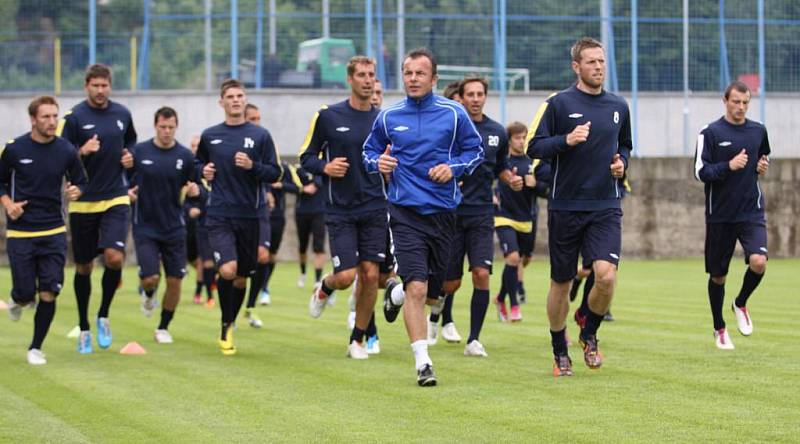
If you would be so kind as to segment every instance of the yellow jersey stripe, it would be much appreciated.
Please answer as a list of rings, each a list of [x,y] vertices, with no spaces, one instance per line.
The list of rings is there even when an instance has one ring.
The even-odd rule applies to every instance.
[[[523,146],[524,146],[526,150],[530,140],[534,137],[540,123],[541,119],[547,108],[549,104],[546,100],[540,106],[535,115],[530,127]],[[548,99],[556,95],[558,93],[554,93],[547,97]]]
[[[297,189],[302,189],[303,185],[298,174],[297,173],[297,168],[293,166],[290,165],[289,168],[290,178],[291,176],[292,182],[299,188]]]
[[[494,226],[497,227],[507,226],[513,228],[515,231],[523,233],[531,233],[533,230],[533,225],[532,221],[516,221],[509,218],[496,216],[494,219]]]
[[[317,121],[321,110],[327,109],[327,106],[323,105],[320,110],[316,112],[313,116],[310,124],[309,129],[302,145],[301,146],[300,151],[298,155],[298,159],[307,150],[313,136]]]
[[[62,233],[66,233],[66,226],[62,226],[53,229],[40,231],[26,231],[14,230],[8,229],[6,233],[7,238],[29,238],[42,237],[49,236]]]
[[[119,205],[130,205],[130,200],[127,194],[111,199],[92,202],[74,201],[70,202],[68,208],[68,213],[98,213],[106,211],[110,208]]]
[[[58,125],[56,131],[56,135],[60,137],[62,135],[66,121],[63,117],[62,119],[59,119]]]

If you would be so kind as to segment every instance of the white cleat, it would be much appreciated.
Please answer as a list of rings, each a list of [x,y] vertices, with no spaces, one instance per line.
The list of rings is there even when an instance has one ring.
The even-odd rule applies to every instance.
[[[315,285],[314,291],[310,299],[309,304],[309,313],[312,318],[319,318],[322,314],[327,304],[328,295],[325,294],[322,290],[322,282],[320,282]]]
[[[728,350],[732,350],[735,348],[733,343],[731,341],[726,329],[723,328],[714,332],[715,342],[718,349]]]
[[[742,335],[746,336],[750,336],[753,332],[753,326],[749,311],[747,307],[738,308],[733,302],[732,309],[735,315],[736,320],[738,329]]]
[[[149,319],[152,315],[154,310],[157,306],[158,302],[155,296],[148,297],[143,293],[141,293],[140,298],[141,302],[140,307],[143,314]]]
[[[427,336],[427,341],[428,345],[435,345],[438,341],[438,322],[434,322],[428,321]]]
[[[488,357],[488,355],[485,350],[484,346],[477,340],[474,340],[465,346],[464,351],[464,356]]]
[[[269,291],[263,290],[263,288],[260,292],[259,300],[259,304],[263,306],[264,305],[271,305],[271,297]]]
[[[300,288],[304,288],[305,286],[306,276],[305,274],[301,274],[298,279],[297,283],[297,287]]]
[[[368,359],[369,357],[368,353],[365,347],[356,341],[351,341],[350,346],[349,344],[348,349],[347,356],[353,359],[361,360]]]
[[[28,303],[24,304],[20,304],[16,303],[12,298],[7,304],[8,308],[8,312],[10,320],[16,322],[20,320],[22,313],[23,308],[34,308],[36,303],[32,301]]]
[[[367,354],[380,354],[380,346],[379,339],[375,336],[371,336],[367,339],[367,343],[366,348]]]
[[[447,342],[456,343],[460,342],[462,339],[456,329],[455,324],[451,322],[444,325],[442,329],[441,335]]]
[[[326,299],[326,305],[330,307],[333,307],[335,303],[336,299],[336,294],[334,293],[335,294],[331,295],[327,298]]]
[[[348,315],[348,329],[351,330],[355,327],[355,323],[356,313],[355,311],[350,311]]]
[[[37,349],[30,349],[27,353],[27,362],[31,365],[43,365],[47,363],[47,361],[44,354],[41,350]]]
[[[168,330],[162,329],[156,329],[154,335],[155,341],[160,344],[173,344],[173,339],[171,335]]]

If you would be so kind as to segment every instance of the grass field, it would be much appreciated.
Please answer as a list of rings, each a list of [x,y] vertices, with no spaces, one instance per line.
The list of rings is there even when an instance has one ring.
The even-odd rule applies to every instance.
[[[171,328],[174,345],[156,345],[151,337],[158,319],[145,319],[139,311],[134,268],[125,269],[124,286],[110,310],[115,343],[107,350],[84,356],[75,353],[75,340],[65,338],[77,319],[70,271],[45,348],[49,363],[37,368],[25,363],[25,351],[31,339],[33,312],[25,310],[21,323],[0,320],[0,442],[478,442],[797,442],[800,438],[800,350],[797,331],[799,260],[771,260],[764,281],[750,302],[756,332],[749,339],[733,332],[734,351],[718,351],[714,345],[702,262],[698,260],[666,261],[624,261],[613,311],[618,321],[603,324],[599,336],[606,359],[603,369],[591,371],[584,366],[579,348],[571,347],[576,373],[571,379],[551,377],[551,354],[544,308],[548,271],[542,262],[535,263],[526,276],[529,303],[523,307],[523,323],[500,324],[491,306],[481,339],[490,355],[487,359],[465,358],[462,344],[439,343],[430,350],[440,382],[436,388],[417,388],[410,349],[401,320],[388,326],[380,315],[378,322],[382,353],[360,363],[344,358],[349,333],[346,327],[347,294],[339,292],[337,304],[316,321],[307,315],[308,290],[295,289],[296,265],[279,265],[272,285],[273,305],[259,310],[266,327],[255,331],[242,322],[236,336],[238,355],[224,358],[215,345],[220,312],[191,304],[189,280]],[[468,334],[469,288],[456,295],[455,321],[464,338]],[[729,278],[727,305],[738,291],[743,266],[737,261]],[[121,345],[136,340],[149,351],[143,356],[119,355]],[[11,284],[7,268],[0,270],[0,294],[7,295]],[[92,311],[97,308],[100,273],[95,273]],[[735,331],[735,319],[726,307],[728,326]],[[500,272],[493,274],[493,292],[499,287]]]

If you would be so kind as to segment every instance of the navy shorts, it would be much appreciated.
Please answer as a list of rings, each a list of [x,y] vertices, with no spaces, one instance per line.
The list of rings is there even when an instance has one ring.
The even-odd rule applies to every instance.
[[[305,254],[308,248],[310,238],[313,234],[313,240],[312,249],[314,253],[324,253],[324,249],[326,230],[325,213],[314,213],[308,214],[303,213],[294,215],[297,229],[299,253]]]
[[[188,263],[194,263],[198,258],[198,253],[196,237],[196,232],[198,223],[196,219],[187,218],[185,228],[186,226],[186,255]]]
[[[570,281],[576,275],[579,253],[583,258],[584,264],[600,260],[607,261],[618,267],[621,247],[622,210],[617,208],[595,211],[549,211],[548,224],[551,271],[551,280],[561,283]]]
[[[362,261],[381,263],[386,260],[386,235],[388,228],[388,222],[385,209],[381,209],[349,214],[326,214],[326,221],[330,242],[330,253],[335,273],[354,268]]]
[[[519,232],[509,226],[500,226],[495,228],[499,244],[503,253],[504,257],[511,253],[516,252],[522,257],[531,257],[533,252],[535,241],[535,231],[529,233]]]
[[[271,231],[270,220],[268,214],[262,213],[258,220],[259,224],[258,247],[260,248],[262,247],[269,250],[271,243]]]
[[[12,286],[11,295],[13,300],[18,303],[23,304],[34,301],[37,292],[49,292],[59,295],[63,285],[67,245],[65,232],[53,235],[28,238],[8,238],[6,245],[12,277]]]
[[[737,239],[740,243],[744,251],[744,262],[749,264],[749,257],[754,254],[768,256],[766,222],[742,222],[740,223],[706,224],[705,259],[706,272],[713,277],[727,276],[730,262],[734,252]]]
[[[398,274],[405,284],[412,281],[427,282],[428,289],[427,296],[435,299],[441,291],[446,275],[448,263],[456,225],[456,215],[452,212],[444,212],[425,215],[420,214],[407,207],[389,205],[390,225]]]
[[[461,278],[463,274],[465,254],[469,259],[469,270],[478,267],[488,269],[491,274],[494,255],[493,233],[494,229],[494,214],[484,215],[456,215],[456,224],[450,258],[448,262],[447,280],[456,280]]]
[[[259,220],[254,218],[239,218],[210,216],[206,216],[206,225],[210,246],[213,252],[213,257],[217,266],[233,261],[237,261],[237,276],[248,277],[255,271],[257,259],[259,230]]]
[[[159,238],[146,233],[139,233],[134,230],[134,242],[139,268],[139,277],[144,278],[156,275],[160,275],[160,262],[163,262],[164,270],[166,276],[180,278],[184,277],[186,273],[185,265],[187,261],[186,236],[173,236],[170,238]]]
[[[387,229],[386,237],[386,241],[385,260],[380,264],[379,269],[379,274],[387,274],[392,273],[395,269],[395,257],[393,253],[394,249],[390,230]]]
[[[286,222],[285,218],[281,217],[279,218],[270,218],[270,239],[269,250],[272,255],[277,254],[281,244]]]
[[[214,259],[213,251],[210,244],[208,230],[205,224],[205,218],[199,221],[196,228],[196,239],[195,237],[197,251],[200,258],[205,261]]]
[[[69,218],[71,241],[75,263],[80,264],[91,263],[97,255],[110,248],[124,252],[130,220],[130,205],[122,204],[112,207],[101,213],[70,213]]]

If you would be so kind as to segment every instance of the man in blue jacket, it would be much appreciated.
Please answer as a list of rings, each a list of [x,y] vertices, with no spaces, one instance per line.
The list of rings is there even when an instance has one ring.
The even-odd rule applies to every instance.
[[[403,289],[398,285],[390,285],[385,294],[384,311],[389,323],[395,320],[401,306],[405,305],[404,318],[416,364],[418,385],[423,386],[436,385],[436,378],[428,351],[426,318],[424,309],[426,298],[435,300],[442,288],[455,228],[455,210],[461,200],[458,177],[472,172],[483,161],[484,153],[481,138],[463,107],[455,102],[435,95],[432,91],[437,79],[436,62],[433,54],[426,49],[417,49],[407,54],[403,64],[403,77],[407,99],[381,111],[364,146],[364,165],[369,173],[382,174],[390,179],[388,193],[390,222],[399,274],[403,282]]]
[[[612,299],[621,249],[622,212],[621,207],[622,183],[632,145],[628,106],[622,98],[603,90],[605,71],[605,54],[601,43],[585,36],[572,46],[572,68],[577,76],[577,84],[550,97],[541,105],[530,128],[527,155],[537,159],[551,159],[553,179],[550,195],[548,224],[551,271],[551,286],[548,294],[547,307],[554,357],[554,376],[572,376],[571,361],[567,352],[565,323],[569,307],[569,290],[577,269],[578,255],[591,262],[595,275],[595,284],[589,295],[589,310],[585,326],[581,330],[580,336],[585,362],[590,369],[598,369],[602,364],[602,356],[597,345],[596,333]]]
[[[703,128],[697,140],[695,171],[696,178],[705,183],[706,219],[705,264],[709,275],[708,290],[713,320],[716,346],[721,349],[733,349],[722,314],[726,277],[737,239],[744,249],[747,267],[741,289],[732,306],[740,333],[748,337],[754,330],[746,302],[759,284],[765,272],[768,253],[764,197],[757,179],[767,171],[771,149],[765,127],[760,123],[749,120],[745,117],[750,101],[750,92],[746,84],[737,81],[728,86],[724,94],[726,115]]]

